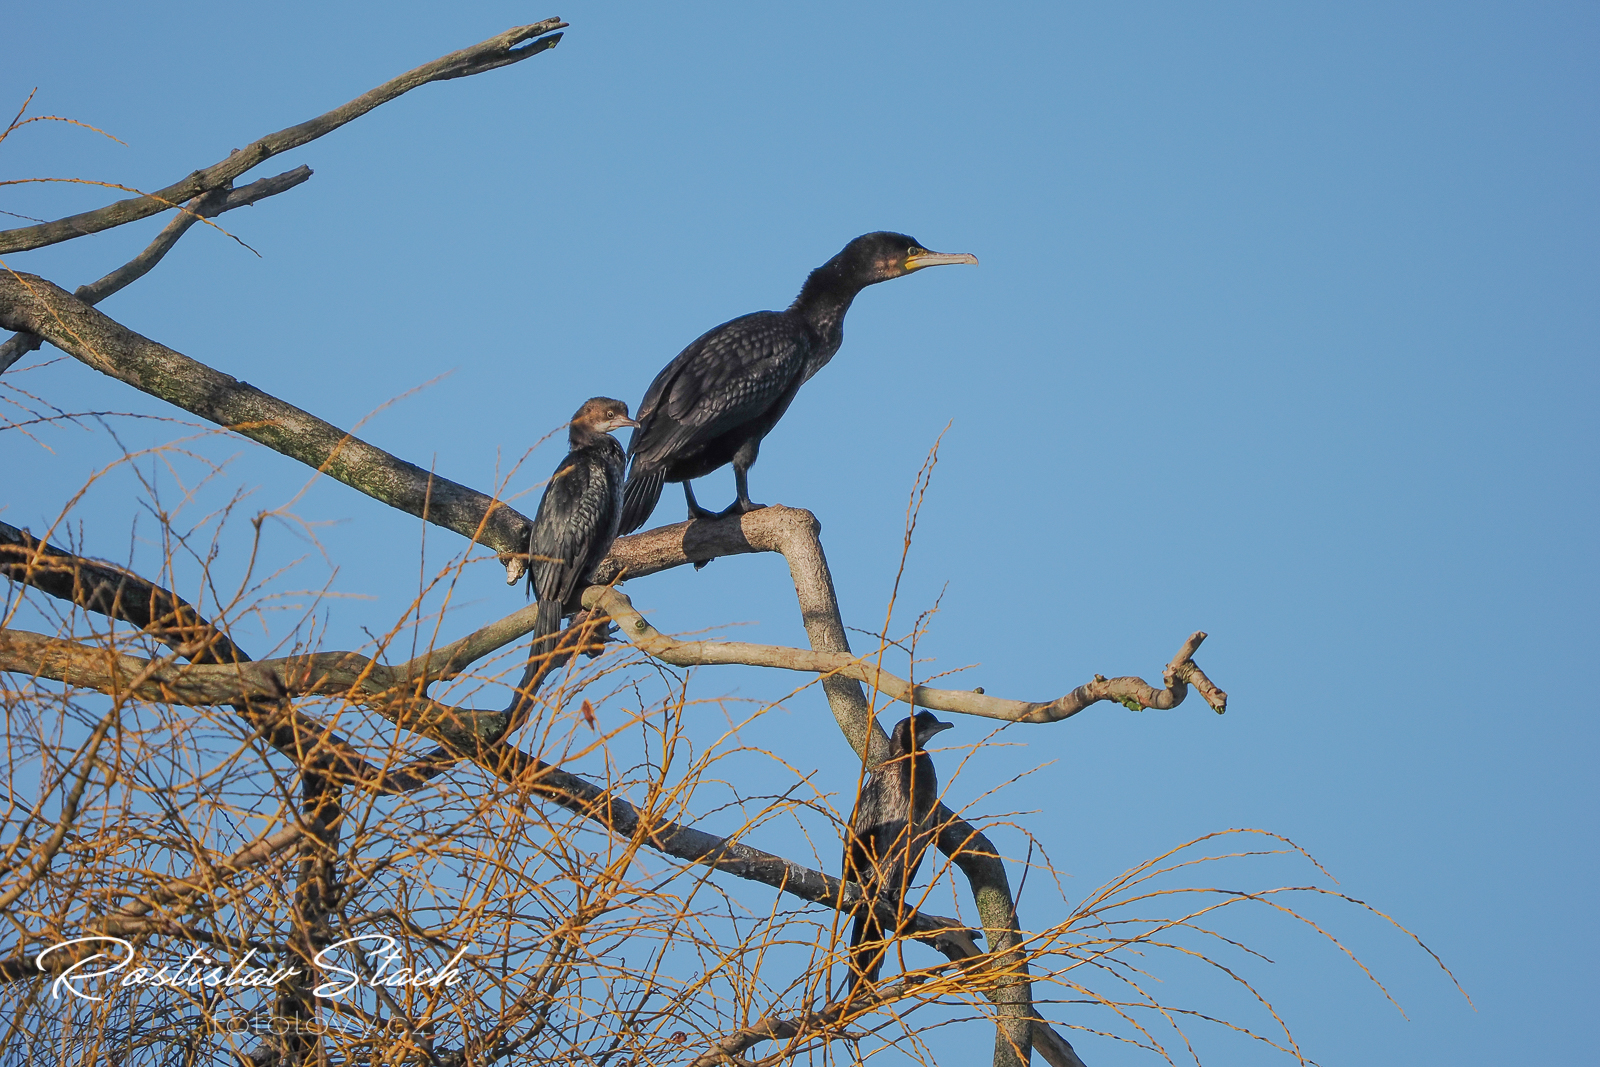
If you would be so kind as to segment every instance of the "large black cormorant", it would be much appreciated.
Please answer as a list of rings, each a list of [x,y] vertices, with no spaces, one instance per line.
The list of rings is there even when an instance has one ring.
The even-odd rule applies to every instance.
[[[694,341],[657,375],[642,400],[628,451],[630,460],[621,532],[628,533],[643,525],[657,504],[664,482],[683,482],[691,519],[713,515],[698,505],[688,481],[733,463],[738,498],[723,514],[744,513],[763,506],[750,501],[746,474],[756,459],[760,443],[784,413],[799,387],[831,359],[842,342],[842,321],[856,295],[867,286],[935,265],[979,262],[971,254],[932,253],[906,234],[878,232],[857,237],[825,264],[811,272],[796,300],[786,311],[759,311],[722,324]]]
[[[937,778],[933,762],[924,747],[934,735],[953,726],[924,711],[900,721],[893,729],[889,754],[862,786],[845,844],[841,876],[860,885],[866,895],[856,911],[851,934],[850,987],[861,981],[876,982],[887,950],[883,925],[871,906],[876,903],[889,903],[899,907],[935,835],[933,816],[938,804]]]
[[[538,601],[533,653],[544,651],[541,640],[558,631],[569,603],[598,563],[606,556],[617,534],[622,510],[625,458],[621,444],[609,434],[616,429],[640,425],[629,417],[627,403],[606,397],[589,398],[573,416],[569,429],[570,450],[547,484],[529,535],[528,588]]]

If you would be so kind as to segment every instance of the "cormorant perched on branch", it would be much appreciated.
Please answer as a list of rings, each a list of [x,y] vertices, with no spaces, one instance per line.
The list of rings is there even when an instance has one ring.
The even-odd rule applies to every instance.
[[[643,525],[655,507],[665,481],[683,482],[691,520],[714,515],[698,505],[688,481],[733,462],[738,499],[721,514],[745,513],[763,507],[750,500],[746,474],[756,459],[760,443],[784,413],[799,387],[830,360],[842,342],[842,321],[856,295],[867,286],[935,265],[979,262],[973,255],[933,253],[907,235],[880,231],[857,237],[824,265],[812,271],[794,303],[785,312],[762,311],[734,319],[706,333],[683,350],[653,381],[639,407],[639,428],[633,433],[628,452],[631,460],[620,532],[628,533]]]
[[[570,450],[546,485],[529,537],[528,588],[539,600],[532,654],[546,651],[541,640],[558,631],[567,606],[597,564],[606,556],[617,534],[621,514],[625,458],[621,445],[609,432],[625,427],[638,427],[623,401],[597,396],[585,402],[571,420],[569,431]]]
[[[924,747],[934,735],[953,726],[924,711],[898,722],[891,736],[890,754],[862,786],[844,849],[842,878],[859,883],[865,895],[855,914],[851,935],[850,988],[860,981],[876,982],[888,948],[882,924],[871,907],[876,903],[891,903],[898,908],[936,833],[931,821],[938,804],[936,771]]]

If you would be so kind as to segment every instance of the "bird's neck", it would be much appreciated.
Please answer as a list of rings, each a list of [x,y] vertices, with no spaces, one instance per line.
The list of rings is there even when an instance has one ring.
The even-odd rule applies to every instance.
[[[569,428],[569,444],[571,450],[577,450],[599,444],[603,444],[609,435],[590,426],[573,422]]]
[[[844,278],[832,261],[812,271],[801,291],[789,310],[801,316],[825,341],[835,344],[842,335],[842,322],[854,298],[863,287]]]

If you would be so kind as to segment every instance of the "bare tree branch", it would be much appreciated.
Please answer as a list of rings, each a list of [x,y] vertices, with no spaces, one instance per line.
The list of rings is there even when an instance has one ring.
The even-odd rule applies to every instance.
[[[225,184],[191,201],[137,257],[100,279],[78,288],[73,295],[87,304],[94,305],[147,274],[196,222],[254,203],[292,188],[308,180],[312,173],[310,167],[303,166],[276,176],[262,179],[236,190]],[[24,355],[39,348],[44,340],[37,334],[25,332],[16,334],[0,345],[0,374],[5,371]]]
[[[139,895],[138,901],[90,923],[86,927],[113,936],[134,933],[150,926],[149,914],[158,906],[176,904],[215,891],[216,879],[191,875],[155,886]],[[264,863],[302,840],[306,833],[305,825],[297,823],[289,825],[246,846],[229,857],[212,859],[206,866],[217,873],[241,873]],[[37,953],[23,953],[0,961],[0,985],[32,979],[40,973]],[[49,966],[54,971],[63,970],[94,950],[86,946],[77,952],[55,952]]]
[[[286,402],[135,333],[40,277],[13,271],[0,274],[0,327],[35,333],[95,369],[298,460],[392,506],[505,552],[526,551],[528,520],[495,499],[407,463]]]
[[[199,615],[185,600],[125,569],[84,558],[37,539],[27,532],[0,520],[0,575],[101,615],[132,623],[173,649],[189,648],[188,659],[195,663],[224,663],[250,659],[222,632]]]
[[[400,75],[340,107],[301,124],[265,136],[206,169],[197,171],[150,195],[120,201],[92,211],[41,224],[0,231],[0,255],[28,250],[94,233],[156,214],[230,182],[269,158],[308,143],[421,85],[475,74],[521,61],[555,46],[561,35],[551,33],[568,25],[555,17],[533,24],[513,28],[478,44],[452,53]]]
[[[819,1011],[787,1015],[774,1014],[733,1032],[715,1043],[712,1048],[691,1062],[687,1067],[713,1067],[742,1062],[734,1058],[765,1041],[786,1041],[793,1050],[802,1043],[815,1040],[853,1040],[860,1036],[843,1029],[850,1019],[859,1017],[881,1006],[893,1003],[915,994],[921,985],[921,981],[902,981],[869,990],[857,990],[844,1000],[831,1003]],[[1033,1025],[1033,1043],[1053,1067],[1085,1067],[1071,1046],[1047,1024],[1037,1020]]]
[[[652,850],[779,890],[806,901],[849,912],[862,900],[859,886],[737,841],[718,836],[659,817],[578,776],[505,745],[479,746],[472,750],[452,752],[457,758],[470,759],[502,780],[573,811],[623,839],[635,839]],[[971,931],[956,920],[913,910],[899,919],[912,936],[937,948],[951,959],[967,959],[979,954]],[[118,921],[148,915],[156,904],[180,901],[211,886],[192,877],[171,882],[141,895],[141,904],[112,914],[105,919],[107,931],[126,929]],[[304,837],[304,827],[289,827],[251,845],[226,861],[225,870],[239,872],[261,863]],[[29,970],[13,960],[0,964],[0,981],[28,976]],[[893,903],[881,902],[876,905],[885,921],[893,925],[897,914]],[[2,631],[1,642],[16,631]]]
[[[39,276],[12,271],[0,274],[0,327],[35,333],[95,369],[317,469],[374,498],[499,551],[514,582],[524,566],[530,520],[503,502],[391,455],[286,402],[138,334]],[[592,580],[603,585],[623,574],[636,578],[689,563],[751,552],[781,552],[789,559],[808,634],[830,651],[848,651],[842,624],[829,622],[828,600],[813,591],[831,587],[831,577],[816,538],[821,526],[810,512],[777,506],[740,516],[675,524],[618,539]]]
[[[1165,670],[1166,689],[1157,690],[1135,676],[1110,679],[1098,676],[1058,700],[1044,703],[1007,700],[968,690],[937,689],[910,683],[851,653],[831,653],[741,642],[679,641],[661,633],[637,612],[628,596],[613,588],[594,586],[584,592],[585,607],[598,607],[619,624],[621,635],[654,659],[680,667],[736,664],[786,669],[855,679],[898,701],[930,709],[1024,723],[1050,723],[1064,719],[1099,701],[1108,700],[1142,708],[1171,709],[1183,701],[1192,680],[1219,713],[1225,710],[1226,694],[1215,688],[1191,659],[1206,634],[1193,634]]]
[[[988,994],[998,1011],[994,1064],[998,1067],[1020,1067],[1029,1061],[1032,1025],[1037,1018],[1031,1003],[1025,961],[1011,952],[1020,941],[1019,925],[999,855],[982,833],[942,805],[935,817],[941,821],[940,847],[957,842],[952,860],[967,874],[992,953],[1005,974]],[[741,525],[742,537],[763,549],[781,551],[789,565],[807,636],[814,652],[850,654],[850,650],[829,568],[820,541],[820,524],[809,512],[769,507],[742,517],[756,522]],[[822,685],[837,723],[867,769],[874,768],[888,756],[889,742],[858,680],[835,674],[823,676]],[[661,546],[663,561],[673,560],[671,542]]]
[[[0,574],[96,613],[131,623],[163,642],[193,665],[250,663],[253,659],[179,596],[127,570],[70,553],[34,538],[28,532],[0,521]],[[314,768],[324,775],[382,793],[412,792],[449,767],[430,757],[386,772],[368,762],[341,736],[293,706],[286,694],[274,699],[244,699],[227,702],[270,744],[301,769]],[[524,634],[532,625],[531,607],[422,657],[418,668],[428,680],[453,677],[461,666]],[[150,679],[147,665],[134,676]],[[140,661],[130,657],[124,667]]]

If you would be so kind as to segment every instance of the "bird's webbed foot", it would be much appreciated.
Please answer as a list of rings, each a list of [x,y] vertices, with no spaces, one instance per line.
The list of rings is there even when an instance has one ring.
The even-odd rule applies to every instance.
[[[736,500],[716,516],[720,518],[745,514],[766,508],[768,505],[754,502],[746,498]]]

